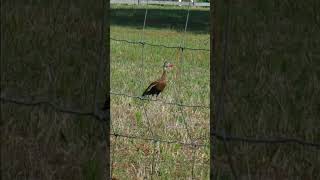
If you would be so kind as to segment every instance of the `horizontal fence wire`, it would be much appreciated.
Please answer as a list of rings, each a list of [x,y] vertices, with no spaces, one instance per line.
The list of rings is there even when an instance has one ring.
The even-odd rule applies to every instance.
[[[201,51],[205,51],[210,52],[210,49],[199,48],[195,48],[180,46],[172,46],[161,44],[156,44],[140,41],[134,41],[123,39],[117,39],[112,37],[109,39],[115,41],[119,42],[123,42],[131,44],[142,45],[147,45],[156,47],[160,47],[172,49],[180,49],[184,50]]]
[[[163,100],[157,99],[146,98],[141,96],[130,95],[128,94],[122,93],[110,92],[110,94],[118,96],[120,96],[132,98],[148,101],[155,101],[162,102],[164,104],[177,106],[189,108],[204,108],[209,109],[209,106],[199,105],[189,105],[180,103],[172,102],[167,102]]]
[[[130,139],[134,139],[148,141],[164,143],[169,144],[179,144],[183,146],[196,147],[208,147],[210,146],[206,144],[194,143],[190,143],[178,141],[174,141],[153,138],[141,137],[136,136],[132,135],[127,135],[115,133],[111,133],[110,135],[117,137],[121,137]]]
[[[298,144],[300,145],[312,147],[316,148],[320,150],[320,143],[316,143],[310,142],[295,138],[278,137],[278,138],[271,137],[265,138],[267,137],[260,138],[262,137],[257,138],[253,138],[247,137],[248,138],[235,136],[226,135],[222,135],[222,133],[213,132],[213,134],[217,139],[222,140],[237,142],[251,143],[258,144]]]
[[[1,101],[6,103],[10,103],[18,105],[29,106],[47,106],[51,107],[54,111],[63,113],[76,115],[81,116],[90,116],[98,120],[102,120],[105,121],[105,119],[100,117],[100,116],[92,111],[85,111],[73,108],[71,108],[61,107],[60,105],[53,103],[46,99],[42,100],[31,100],[33,101],[22,99],[24,98],[16,98],[1,96]]]
[[[220,140],[224,140],[232,142],[242,142],[246,143],[265,144],[297,144],[305,146],[313,147],[320,150],[320,143],[316,143],[305,141],[301,139],[280,137],[276,138],[272,137],[260,137],[256,138],[250,137],[241,137],[237,136],[223,135],[217,132],[212,132],[213,136]],[[25,106],[46,106],[44,105],[50,106],[53,110],[57,112],[76,115],[81,116],[87,116],[92,117],[100,121],[102,119],[92,111],[85,111],[76,109],[61,107],[57,105],[46,100],[39,100],[29,101],[22,98],[16,98],[1,96],[0,99],[2,103],[8,103]],[[116,133],[112,133],[113,136],[129,138],[136,139],[151,141],[157,141],[172,144],[174,143],[189,146],[207,146],[202,144],[195,144],[176,141],[170,141],[152,138],[143,138],[135,136]]]
[[[255,143],[262,144],[260,143],[273,144],[286,144],[284,143],[298,144],[306,146],[314,147],[318,149],[320,149],[320,143],[314,143],[294,138],[286,138],[282,137],[276,138],[272,137],[266,138],[267,137],[262,138],[258,138],[242,137],[236,136],[224,135],[223,133],[213,132],[213,135],[219,140],[224,141],[222,140],[236,142]],[[157,100],[144,98],[139,96],[134,96],[122,93],[109,92],[111,93],[109,94],[120,96],[135,98],[142,100],[155,101],[160,101],[162,100]],[[210,107],[204,106],[199,106],[185,105],[177,103],[170,103],[162,101],[164,104],[180,106],[185,107],[208,108]],[[150,140],[156,140],[154,139],[147,139]],[[179,142],[182,144],[184,143]],[[143,140],[145,139],[140,139]]]

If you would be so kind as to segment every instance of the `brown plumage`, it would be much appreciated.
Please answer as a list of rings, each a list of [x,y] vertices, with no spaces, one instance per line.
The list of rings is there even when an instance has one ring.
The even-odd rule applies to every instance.
[[[157,80],[151,83],[148,87],[144,92],[142,95],[142,96],[155,95],[158,97],[159,94],[163,91],[166,86],[167,82],[167,71],[174,66],[173,65],[173,64],[166,62],[165,62],[163,66],[163,73],[160,79]]]

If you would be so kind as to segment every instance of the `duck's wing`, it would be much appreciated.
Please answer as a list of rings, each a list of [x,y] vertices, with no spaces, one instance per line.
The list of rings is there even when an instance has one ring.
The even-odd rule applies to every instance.
[[[159,83],[158,79],[157,81],[152,82],[147,88],[142,95],[143,96],[151,94],[151,90],[156,87]]]

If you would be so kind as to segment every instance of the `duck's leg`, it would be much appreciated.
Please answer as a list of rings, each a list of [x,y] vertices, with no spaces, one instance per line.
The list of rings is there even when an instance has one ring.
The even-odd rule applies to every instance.
[[[160,93],[161,92],[157,93],[156,98],[156,100],[158,100],[158,96]]]

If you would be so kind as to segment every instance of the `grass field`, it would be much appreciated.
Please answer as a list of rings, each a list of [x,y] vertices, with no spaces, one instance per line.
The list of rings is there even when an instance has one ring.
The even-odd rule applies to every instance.
[[[296,138],[311,142],[320,142],[319,127],[319,47],[319,13],[311,7],[319,7],[318,3],[311,5],[312,1],[299,4],[298,2],[290,3],[273,1],[269,3],[257,2],[246,5],[240,2],[232,4],[232,16],[230,25],[229,58],[227,80],[226,111],[225,120],[219,123],[219,130],[225,129],[226,133],[236,136],[258,138]],[[185,51],[182,65],[178,62],[179,54],[174,50],[146,46],[144,50],[145,57],[142,70],[142,55],[141,46],[111,41],[112,72],[111,77],[111,87],[113,92],[121,92],[133,95],[140,95],[149,82],[159,76],[161,71],[162,58],[169,59],[178,66],[171,72],[168,89],[160,96],[167,101],[181,100],[187,104],[209,105],[209,53]],[[209,109],[183,109],[184,115],[181,122],[179,109],[156,102],[148,102],[143,104],[138,100],[112,95],[112,114],[113,132],[131,134],[141,137],[159,136],[163,139],[188,140],[183,121],[187,122],[194,140],[208,144]],[[238,176],[244,179],[319,179],[320,155],[316,148],[292,144],[266,144],[228,143],[230,156]],[[178,7],[164,7],[151,6],[148,15],[144,37],[146,41],[158,44],[176,45],[180,43],[182,38],[186,39],[186,46],[208,48],[209,44],[208,24],[209,12],[203,9],[192,9],[187,34],[183,36],[183,29],[186,12]],[[117,138],[117,142],[113,140],[114,176],[121,179],[128,176],[135,177],[149,177],[152,162],[153,144],[149,142]],[[180,147],[176,150],[175,145],[156,145],[155,179],[185,179],[191,176],[191,150]],[[144,7],[132,6],[112,6],[111,37],[136,41],[140,39],[144,16]],[[209,167],[209,147],[196,150],[194,173],[197,179],[208,179]],[[231,179],[232,177],[227,154],[222,144],[218,141],[215,162],[218,175],[217,179]],[[149,123],[142,112],[145,104],[154,134],[149,133]],[[223,32],[224,27],[220,26],[218,32]],[[225,12],[221,3],[221,13]],[[150,153],[141,152],[143,148]]]
[[[192,171],[196,179],[208,179],[209,171],[209,108],[195,108],[185,107],[181,109],[177,106],[165,104],[160,101],[186,104],[187,105],[200,105],[209,107],[209,51],[198,51],[184,50],[182,55],[178,49],[170,49],[146,45],[142,53],[142,46],[138,44],[131,44],[111,40],[111,92],[122,93],[136,96],[140,96],[150,82],[160,77],[162,73],[162,66],[165,59],[174,64],[174,68],[168,75],[169,82],[165,90],[159,97],[159,101],[142,101],[128,97],[111,95],[112,132],[146,138],[158,138],[163,140],[184,142],[189,143],[194,142],[207,145],[208,146],[194,148],[177,144],[155,143],[148,141],[122,138],[122,137],[112,138],[113,176],[120,179],[130,178],[137,179],[149,178],[153,172],[153,179],[188,179],[192,177]],[[174,7],[149,6],[145,31],[142,32],[145,11],[143,6],[112,6],[111,33],[112,38],[138,41],[142,38],[149,43],[171,46],[178,46],[184,41],[186,47],[209,49],[209,10],[201,8],[191,9],[187,33],[183,34],[187,13],[186,9]],[[189,139],[189,133],[192,140]]]
[[[272,0],[268,1],[233,2],[231,14],[229,50],[228,55],[226,110],[224,121],[219,123],[219,130],[225,129],[226,133],[236,136],[258,138],[295,138],[316,143],[320,142],[320,68],[320,25],[320,4],[318,0],[298,1],[287,1]],[[169,83],[164,93],[158,98],[162,101],[143,101],[133,98],[111,95],[112,132],[121,134],[153,139],[158,138],[163,140],[189,142],[201,143],[207,146],[194,148],[174,143],[155,143],[151,141],[112,136],[112,144],[113,176],[118,179],[150,179],[151,173],[154,179],[190,179],[193,173],[195,179],[208,179],[209,171],[209,108],[181,108],[163,102],[177,102],[189,105],[209,106],[209,52],[185,50],[182,55],[175,49],[168,49],[146,45],[143,53],[140,45],[134,45],[111,40],[111,92],[140,96],[149,83],[160,76],[162,63],[165,58],[176,65],[169,75]],[[92,9],[100,9],[101,4],[84,1],[55,1],[49,4],[45,1],[22,2],[15,0],[1,3],[1,34],[1,97],[9,97],[31,101],[46,100],[64,109],[71,107],[84,112],[91,112],[94,104],[95,86],[100,45],[99,32],[101,18],[99,12]],[[34,106],[19,105],[1,100],[1,179],[99,179],[106,155],[100,145],[105,139],[101,123],[89,117],[69,114],[55,110],[50,106],[41,103]],[[319,149],[292,143],[288,144],[255,144],[239,142],[228,143],[231,160],[240,179],[320,179],[320,156]],[[146,42],[157,44],[178,45],[184,40],[186,47],[203,48],[209,49],[209,9],[191,8],[187,33],[183,36],[183,32],[187,11],[179,7],[149,6],[148,17],[143,37]],[[144,16],[144,7],[132,6],[112,6],[111,37],[136,41],[140,40]],[[218,140],[215,157],[216,179],[232,179],[227,155],[222,143]],[[223,24],[222,15],[215,18]],[[222,3],[221,7],[219,13],[226,12]],[[224,32],[222,26],[216,26],[220,32]]]

